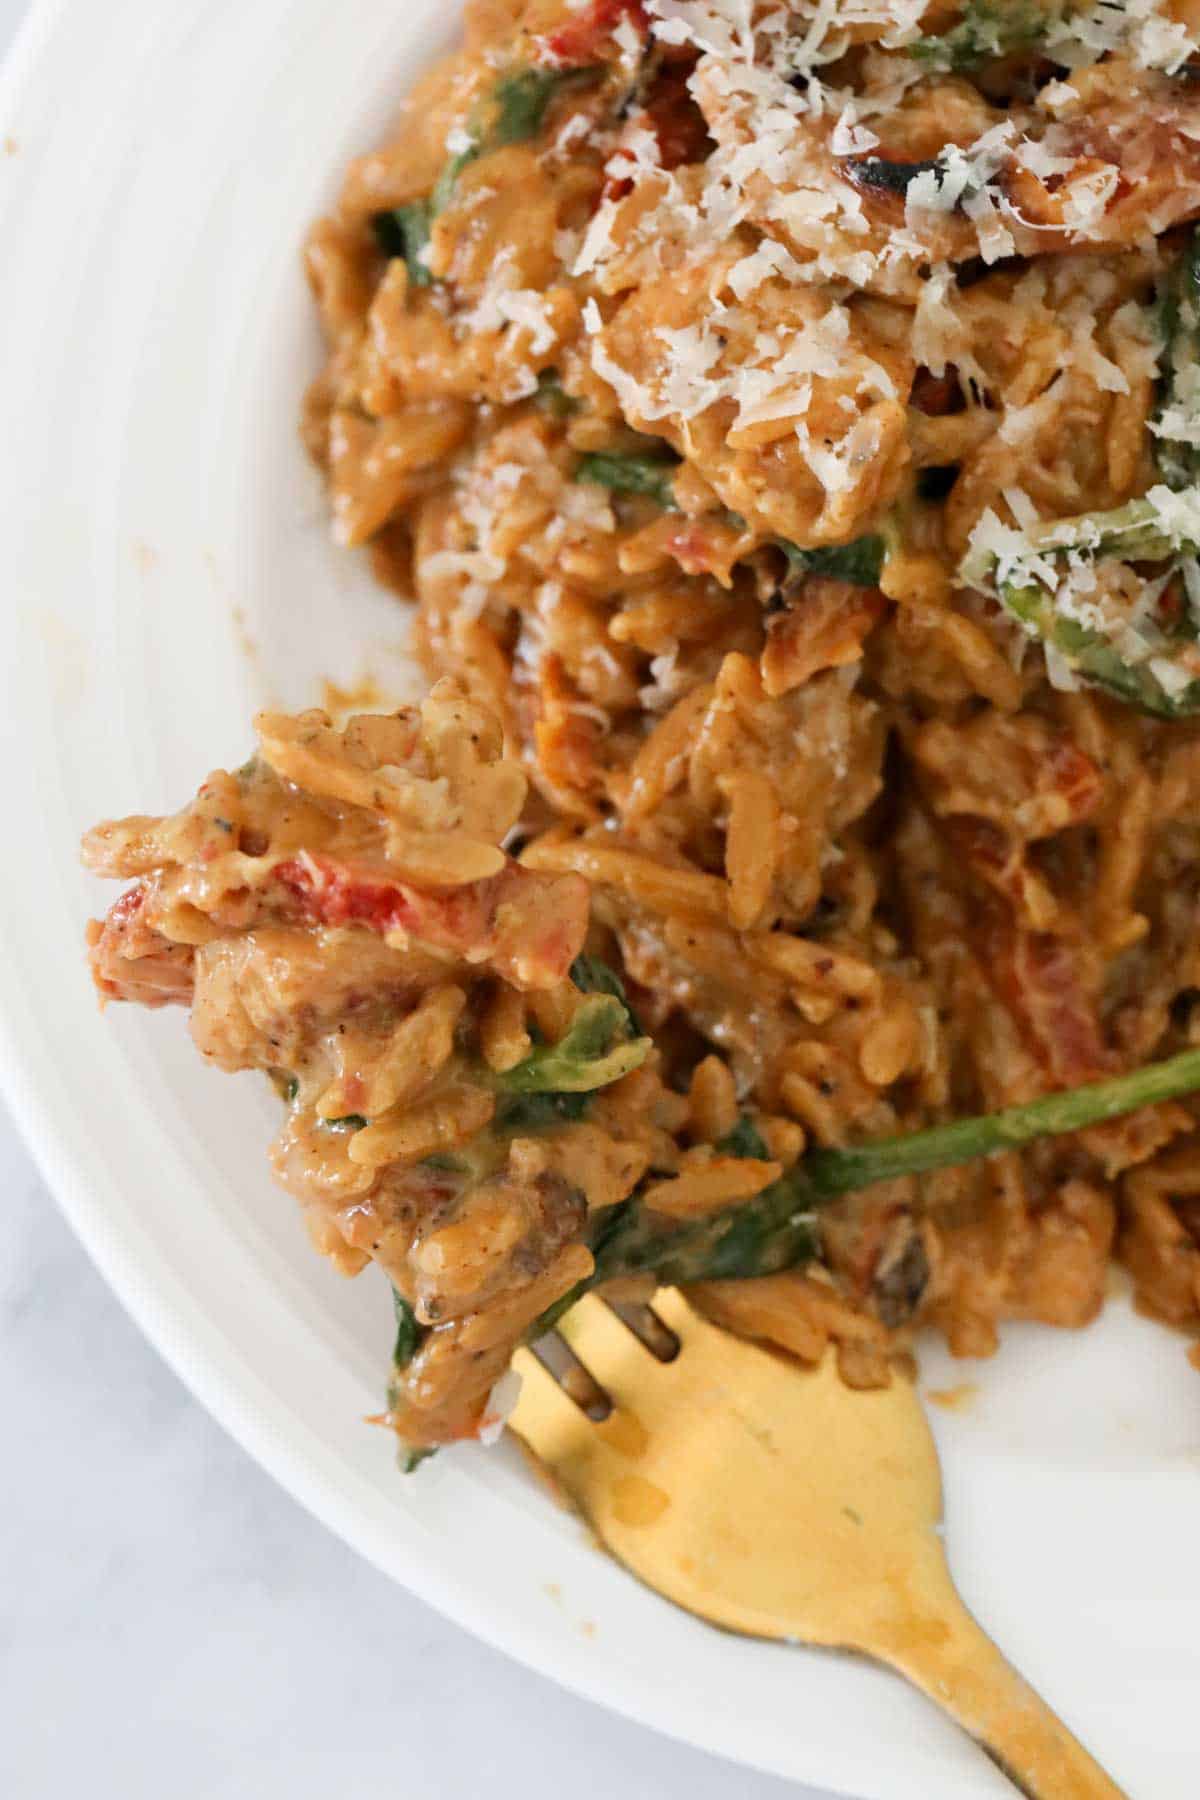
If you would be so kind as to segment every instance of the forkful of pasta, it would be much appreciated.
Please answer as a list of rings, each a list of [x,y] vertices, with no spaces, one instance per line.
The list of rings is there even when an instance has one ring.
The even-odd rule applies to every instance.
[[[617,969],[621,942],[589,921],[590,886],[580,873],[542,867],[536,842],[519,860],[500,847],[523,815],[526,777],[504,754],[498,721],[453,683],[441,682],[419,709],[355,718],[340,730],[322,712],[259,716],[259,751],[236,771],[214,771],[180,813],[109,821],[86,835],[85,861],[132,883],[88,935],[93,975],[103,999],[188,1005],[197,1049],[219,1069],[264,1071],[284,1105],[271,1160],[276,1179],[300,1201],[314,1245],[348,1276],[374,1262],[392,1283],[398,1326],[386,1415],[408,1458],[497,1426],[504,1408],[496,1394],[516,1345],[545,1333],[588,1290],[620,1281],[688,1287],[722,1323],[814,1358],[828,1336],[859,1386],[886,1380],[887,1358],[938,1291],[936,1207],[921,1191],[939,1172],[1063,1137],[1103,1159],[1117,1118],[1155,1139],[1178,1097],[1200,1090],[1200,1049],[997,1111],[855,1144],[809,1147],[796,1120],[741,1099],[723,1058],[696,1054],[665,1025],[646,1032]],[[773,933],[790,956],[858,1000],[871,1026],[870,967],[833,943]],[[829,1253],[837,1233],[852,1242],[838,1264]]]
[[[505,758],[498,722],[453,682],[441,682],[420,707],[335,725],[323,712],[260,715],[257,753],[237,770],[212,773],[180,813],[108,821],[85,838],[85,861],[132,883],[88,934],[93,975],[103,999],[189,1005],[196,1047],[218,1068],[266,1072],[285,1109],[271,1158],[277,1180],[300,1200],[315,1245],[346,1275],[376,1263],[393,1285],[397,1327],[386,1413],[410,1468],[440,1445],[500,1431],[514,1353],[525,1383],[512,1425],[580,1504],[614,1554],[669,1598],[732,1629],[862,1650],[900,1669],[962,1722],[1034,1796],[1109,1796],[1118,1792],[1001,1658],[956,1599],[940,1546],[937,1456],[911,1384],[890,1369],[887,1323],[918,1316],[938,1250],[921,1211],[920,1184],[947,1170],[1072,1136],[1102,1158],[1112,1120],[1149,1121],[1200,1088],[1200,1048],[984,1114],[852,1144],[809,1147],[796,1121],[740,1101],[727,1065],[644,1025],[616,967],[621,945],[588,918],[592,895],[583,876],[505,851],[526,805],[525,775]],[[859,1196],[858,1233],[871,1237],[872,1290],[865,1301],[841,1290],[825,1245],[841,1206]],[[575,1359],[574,1392],[590,1371],[615,1404],[607,1421],[594,1424],[524,1347],[545,1340]],[[679,1346],[674,1362],[658,1362],[599,1296],[644,1303],[658,1289],[652,1344]],[[867,992],[847,953],[797,937],[788,941],[821,976]],[[812,1338],[814,1315],[838,1346],[841,1365]],[[806,1374],[779,1346],[817,1366]]]

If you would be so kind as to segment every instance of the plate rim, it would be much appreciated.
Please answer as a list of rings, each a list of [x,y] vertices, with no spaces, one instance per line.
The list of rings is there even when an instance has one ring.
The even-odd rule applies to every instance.
[[[606,1690],[602,1673],[591,1681],[555,1664],[552,1637],[501,1613],[467,1584],[450,1585],[438,1568],[428,1571],[416,1546],[359,1511],[352,1522],[346,1515],[345,1492],[318,1456],[306,1457],[295,1432],[276,1429],[245,1389],[241,1367],[199,1305],[171,1309],[166,1294],[149,1279],[136,1242],[111,1223],[103,1198],[102,1184],[72,1126],[71,1109],[31,1076],[22,1050],[27,993],[13,948],[0,936],[0,1094],[50,1196],[120,1307],[194,1400],[289,1497],[388,1580],[394,1581],[457,1627],[572,1695],[724,1762],[788,1780],[817,1784],[848,1800],[868,1800],[845,1785],[849,1775],[823,1766],[819,1753],[801,1776],[766,1755],[755,1757],[750,1746],[735,1751],[706,1729],[702,1712],[691,1721],[663,1719],[650,1698]],[[9,119],[36,82],[59,34],[84,0],[32,0],[0,64],[0,118]]]
[[[743,1734],[735,1745],[717,1722],[720,1710],[696,1701],[663,1714],[656,1692],[617,1687],[607,1666],[597,1666],[594,1676],[560,1666],[554,1636],[523,1615],[507,1616],[491,1596],[450,1580],[441,1565],[425,1566],[419,1541],[355,1501],[345,1481],[339,1482],[329,1449],[321,1456],[309,1424],[295,1415],[283,1423],[255,1404],[253,1376],[198,1300],[173,1306],[176,1275],[158,1255],[159,1286],[148,1273],[144,1251],[159,1254],[110,1214],[106,1196],[120,1192],[114,1180],[89,1157],[88,1131],[50,1081],[35,1080],[23,1053],[33,1013],[28,976],[13,946],[0,933],[0,1087],[49,1190],[117,1299],[164,1361],[232,1439],[296,1501],[369,1562],[457,1625],[570,1692],[726,1761],[866,1800],[860,1768],[841,1766],[828,1748],[808,1742],[793,1760],[765,1748],[756,1756],[753,1737]],[[0,111],[8,117],[37,78],[78,8],[69,0],[34,0],[0,69]],[[953,1793],[963,1800],[969,1784],[920,1786],[929,1769],[920,1761],[899,1770],[879,1760],[869,1778],[871,1795],[898,1800]],[[994,1791],[984,1769],[969,1786],[971,1794]]]

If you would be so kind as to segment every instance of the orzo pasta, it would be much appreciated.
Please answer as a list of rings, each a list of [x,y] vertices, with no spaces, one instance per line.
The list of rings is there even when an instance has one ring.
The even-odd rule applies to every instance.
[[[606,1261],[596,1222],[628,1199],[676,1229],[761,1206],[833,1152],[1108,1081],[1200,1045],[1200,156],[1200,15],[1192,1],[980,0],[473,0],[463,47],[419,84],[388,143],[354,163],[306,255],[330,355],[305,404],[304,436],[326,477],[338,543],[369,547],[382,577],[416,602],[419,653],[438,686],[419,718],[260,720],[261,754],[171,820],[130,820],[90,837],[92,865],[139,880],[95,937],[101,989],[148,1002],[191,999],[197,1043],[224,1067],[269,1067],[289,1099],[275,1165],[339,1267],[381,1262],[404,1301],[392,1423],[417,1444],[472,1429],[513,1342]],[[1101,1308],[1110,1260],[1124,1261],[1145,1306],[1200,1334],[1200,1110],[1178,1097],[996,1154],[827,1195],[789,1246],[757,1265],[728,1256],[692,1291],[722,1322],[812,1358],[834,1340],[849,1380],[884,1381],[890,1354],[932,1323],[959,1354],[988,1354],[1005,1317],[1079,1326]]]

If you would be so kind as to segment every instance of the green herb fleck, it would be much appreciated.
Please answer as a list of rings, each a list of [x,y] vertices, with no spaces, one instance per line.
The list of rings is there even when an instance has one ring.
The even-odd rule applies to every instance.
[[[591,71],[549,69],[530,67],[503,76],[466,127],[472,142],[447,162],[436,184],[430,203],[434,216],[450,202],[461,172],[480,156],[538,136],[551,101],[566,84],[576,82]]]
[[[1190,1051],[1117,1077],[988,1114],[850,1148],[815,1150],[761,1194],[728,1210],[685,1226],[672,1226],[641,1205],[637,1196],[592,1217],[590,1239],[596,1269],[537,1321],[533,1335],[552,1327],[584,1291],[623,1274],[653,1272],[661,1283],[679,1285],[702,1280],[757,1277],[800,1264],[819,1255],[818,1212],[827,1200],[902,1176],[917,1175],[1023,1147],[1044,1138],[1083,1130],[1152,1104],[1200,1091],[1200,1049]]]
[[[392,1291],[396,1325],[396,1336],[393,1354],[393,1362],[396,1368],[402,1369],[410,1363],[420,1344],[423,1333],[410,1304],[393,1285]]]
[[[554,418],[561,419],[571,416],[580,410],[580,402],[567,394],[562,386],[557,371],[548,369],[542,371],[537,378],[537,391],[533,397],[536,405]]]
[[[584,953],[576,958],[570,969],[570,976],[575,986],[582,992],[610,995],[620,1001],[625,1010],[627,1030],[632,1037],[643,1036],[641,1025],[635,1012],[629,1002],[624,984],[619,975],[602,958]]]
[[[402,1443],[398,1455],[398,1465],[401,1473],[407,1475],[414,1473],[420,1465],[437,1454],[437,1446],[413,1446]]]
[[[568,81],[578,80],[580,71],[529,67],[506,76],[497,84],[492,97],[495,113],[494,121],[484,140],[489,150],[533,139],[540,132],[550,103]]]
[[[1163,343],[1156,409],[1149,425],[1155,437],[1155,458],[1162,477],[1171,489],[1180,490],[1194,484],[1200,474],[1200,226],[1193,227],[1184,249],[1171,267],[1159,291],[1158,316]]]
[[[374,215],[371,222],[381,249],[386,256],[405,261],[411,285],[430,286],[434,279],[421,255],[429,242],[433,220],[451,202],[459,176],[477,158],[494,150],[535,137],[541,129],[551,99],[566,84],[592,72],[527,68],[505,75],[474,112],[467,126],[469,145],[446,162],[430,196]]]
[[[502,1094],[498,1099],[493,1124],[498,1131],[513,1134],[534,1132],[567,1123],[573,1123],[585,1117],[592,1097],[590,1092],[562,1092],[554,1093]]]
[[[778,543],[789,563],[789,576],[793,580],[803,576],[821,576],[838,579],[854,585],[877,588],[886,554],[886,542],[882,535],[869,534],[843,545],[802,548],[783,540]]]
[[[430,203],[424,199],[373,215],[372,226],[381,249],[388,257],[401,259],[406,263],[410,284],[421,287],[432,285],[433,277],[421,254],[429,243],[432,218]]]
[[[1066,9],[1033,4],[1028,0],[969,0],[961,19],[951,30],[942,35],[922,37],[906,46],[907,54],[933,71],[969,72],[990,61],[1033,50],[1045,41]]]
[[[716,1149],[727,1155],[756,1160],[769,1160],[769,1150],[752,1118],[747,1114],[742,1114],[733,1129],[717,1142]]]
[[[678,459],[665,456],[610,452],[594,452],[581,456],[575,472],[575,480],[601,485],[616,493],[646,496],[666,509],[674,509],[673,480],[679,466]]]
[[[1141,622],[1137,635],[1146,645],[1144,658],[1130,661],[1119,619],[1110,627],[1098,605],[1089,605],[1086,620],[1068,610],[1059,594],[1072,564],[1106,561],[1165,562],[1180,574],[1184,563],[1197,556],[1200,545],[1189,533],[1197,509],[1163,485],[1119,508],[1041,524],[1027,533],[1025,543],[1004,556],[988,547],[970,552],[959,570],[962,583],[993,594],[1028,633],[1052,648],[1078,677],[1142,711],[1164,718],[1178,718],[1200,712],[1200,683],[1191,672],[1197,652],[1192,624],[1182,633],[1161,631],[1152,619]]]
[[[496,1086],[509,1093],[582,1093],[606,1086],[642,1064],[652,1047],[649,1038],[627,1039],[629,1012],[626,1002],[610,994],[600,994],[583,1001],[564,1036],[555,1044],[536,1047],[516,1067],[492,1077]]]

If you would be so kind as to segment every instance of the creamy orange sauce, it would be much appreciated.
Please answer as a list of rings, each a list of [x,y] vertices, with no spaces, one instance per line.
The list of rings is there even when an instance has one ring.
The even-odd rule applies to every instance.
[[[323,678],[320,685],[320,706],[337,720],[353,712],[388,710],[392,698],[385,693],[374,675],[366,673],[348,686],[342,686],[330,678]]]
[[[788,8],[760,8],[755,33],[711,46],[688,13],[662,41],[656,2],[573,7],[560,0],[469,7],[462,49],[427,73],[392,138],[348,168],[337,207],[312,229],[307,264],[330,355],[305,404],[304,436],[328,483],[334,533],[417,601],[417,649],[430,674],[453,672],[494,709],[534,788],[527,862],[585,876],[681,1093],[706,1061],[765,1125],[771,1160],[992,1108],[1149,1060],[1186,1042],[1185,995],[1200,984],[1192,827],[1200,796],[1195,720],[1157,720],[1065,674],[1004,610],[974,551],[1001,533],[1141,500],[1158,478],[1156,311],[1200,202],[1200,93],[1146,62],[1133,38],[1043,98],[1027,44],[1010,62],[918,67],[881,19],[856,23],[834,79],[874,150],[842,145],[821,41],[838,30],[836,9],[808,30]],[[834,1203],[821,1219],[831,1290],[800,1280],[710,1296],[727,1323],[813,1359],[835,1342],[847,1381],[878,1384],[923,1323],[964,1356],[990,1355],[1009,1316],[1079,1327],[1101,1308],[1114,1256],[1129,1265],[1143,1301],[1177,1322],[1200,1322],[1200,1214],[1135,1179],[1173,1154],[1197,1167],[1194,1107],[1149,1111],[1071,1142]],[[656,1171],[653,1197],[677,1214],[738,1198],[712,1151],[725,1098],[711,1068],[670,1179]],[[976,209],[908,204],[908,178],[1000,130],[1010,135],[989,175],[996,242]],[[1135,607],[1146,582],[1130,564],[1100,560],[1100,587]],[[844,553],[876,540],[883,561],[851,568]],[[1075,175],[1098,197],[1075,218]]]
[[[978,1384],[968,1382],[942,1389],[927,1389],[925,1397],[933,1404],[946,1411],[961,1414],[969,1412],[977,1402],[980,1392]]]

